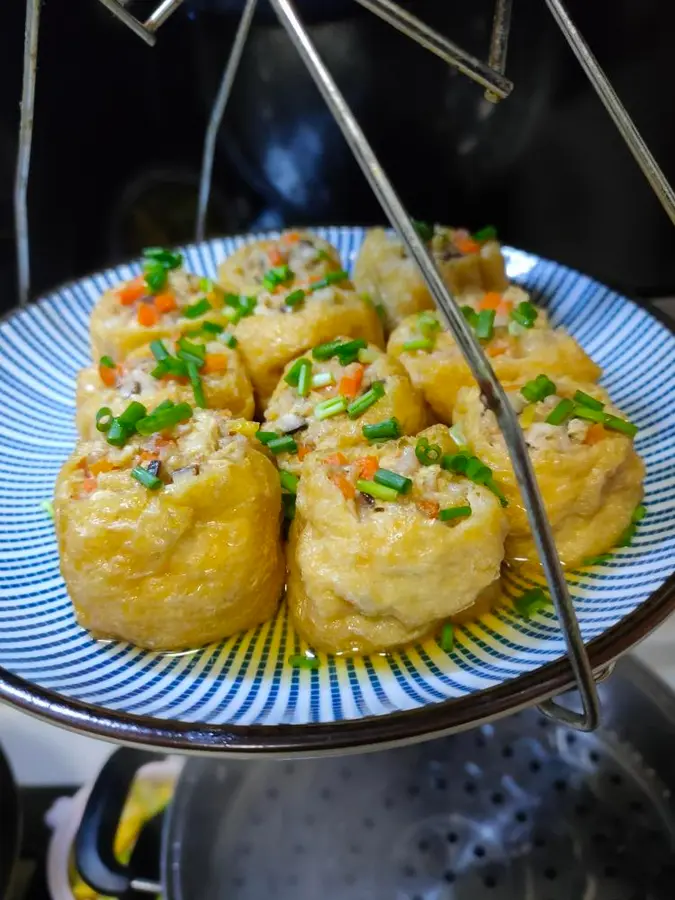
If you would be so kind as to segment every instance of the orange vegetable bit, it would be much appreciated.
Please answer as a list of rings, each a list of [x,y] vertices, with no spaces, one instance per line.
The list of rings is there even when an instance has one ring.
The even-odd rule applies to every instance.
[[[334,472],[329,475],[330,480],[339,488],[346,500],[354,499],[356,492],[355,486],[341,473]]]
[[[103,365],[99,365],[98,370],[101,380],[106,387],[115,387],[117,380],[119,369],[118,365],[113,368]]]
[[[368,456],[356,460],[356,463],[359,468],[359,477],[364,480],[372,480],[379,467],[378,457],[372,456]]]
[[[156,460],[159,458],[157,452],[144,449],[140,453],[140,458],[142,462],[148,462]]]
[[[348,460],[344,454],[339,451],[325,458],[323,462],[328,465],[335,465],[344,466],[348,464]]]
[[[416,503],[417,508],[426,516],[431,519],[435,519],[439,516],[440,506],[436,501],[418,500]]]
[[[147,327],[152,327],[158,323],[160,314],[154,304],[144,303],[138,306],[137,318],[140,325]]]
[[[309,443],[304,445],[299,445],[297,453],[297,456],[300,462],[305,459],[307,455],[314,451],[315,448],[313,444]]]
[[[282,237],[282,242],[286,244],[290,244],[297,243],[300,239],[300,233],[295,231],[285,233]]]
[[[121,304],[127,306],[131,305],[149,292],[145,283],[143,276],[139,276],[124,286],[117,292],[119,300]]]
[[[284,262],[284,258],[281,252],[278,247],[274,246],[268,250],[268,257],[269,261],[272,266],[276,266],[280,265]]]
[[[114,470],[116,468],[108,459],[102,459],[90,465],[89,468],[90,473],[94,476],[107,472]]]
[[[460,252],[465,255],[472,254],[480,251],[481,247],[478,242],[470,238],[465,238],[455,237],[454,241],[455,245]]]
[[[97,479],[92,475],[86,475],[83,481],[82,485],[82,489],[86,494],[90,494],[96,489],[97,485]]]
[[[343,376],[340,381],[338,387],[338,394],[352,399],[355,398],[360,389],[363,380],[364,372],[364,366],[360,365],[350,368],[350,371]]]
[[[486,354],[490,357],[496,357],[507,353],[510,347],[509,343],[506,341],[498,339],[488,344],[485,349]]]
[[[483,296],[479,303],[479,310],[498,310],[502,302],[502,296],[497,292],[486,292]]]
[[[228,367],[228,358],[226,354],[207,353],[205,357],[205,362],[203,368],[200,370],[201,374],[206,374],[221,373],[226,371]]]
[[[588,445],[594,445],[603,439],[606,433],[605,428],[599,423],[593,423],[588,430],[584,442]]]
[[[513,302],[509,300],[502,299],[502,300],[496,309],[497,316],[498,315],[508,316],[513,309]]]
[[[155,296],[154,300],[154,304],[157,310],[161,315],[177,309],[178,304],[175,295],[169,291]]]

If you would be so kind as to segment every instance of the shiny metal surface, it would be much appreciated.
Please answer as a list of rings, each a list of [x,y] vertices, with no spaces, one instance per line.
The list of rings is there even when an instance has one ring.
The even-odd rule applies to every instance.
[[[505,71],[512,11],[512,0],[496,0],[492,29],[488,64],[492,70],[501,74]],[[489,90],[485,94],[485,99],[494,103],[500,98],[493,91]]]
[[[134,33],[150,46],[154,46],[156,39],[155,35],[148,30],[116,0],[98,0]]]
[[[163,0],[144,22],[144,28],[151,33],[157,30],[178,8],[182,4],[183,0]]]
[[[386,214],[418,266],[438,308],[449,326],[481,390],[485,405],[494,412],[507,444],[553,602],[564,633],[568,653],[582,701],[582,713],[571,712],[549,699],[543,708],[547,715],[558,716],[566,723],[585,730],[597,728],[599,716],[598,698],[591,668],[564,576],[522,432],[506,395],[472,331],[443,281],[426,246],[418,235],[413,223],[384,171],[358,122],[316,50],[303,24],[289,0],[270,0],[334,117]]]
[[[640,663],[624,658],[601,691],[611,729],[581,735],[530,710],[451,738],[375,754],[330,759],[281,762],[187,761],[164,834],[164,875],[167,900],[259,900],[262,896],[288,900],[519,900],[671,900],[675,857],[675,771],[670,760],[675,733],[675,698]]]

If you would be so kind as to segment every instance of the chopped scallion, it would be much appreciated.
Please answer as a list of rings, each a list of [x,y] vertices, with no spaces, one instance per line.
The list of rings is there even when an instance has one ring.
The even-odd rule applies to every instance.
[[[266,445],[270,451],[276,455],[285,452],[296,454],[298,450],[297,444],[291,435],[284,435],[282,436],[275,436],[274,439],[266,441]]]
[[[479,312],[474,328],[476,337],[482,340],[490,340],[494,333],[494,324],[496,313],[495,309],[484,309]]]
[[[574,395],[574,400],[576,403],[594,410],[602,410],[605,404],[584,392],[580,390],[577,390]]]
[[[282,505],[284,514],[284,518],[288,521],[292,521],[295,517],[296,505],[296,494],[282,493],[281,500],[282,498]]]
[[[201,331],[209,334],[220,335],[224,330],[224,326],[218,323],[209,320],[205,320],[201,325]]]
[[[140,420],[136,423],[136,431],[140,434],[146,436],[173,427],[182,422],[186,421],[192,417],[192,409],[189,404],[182,402],[168,408],[154,410],[151,414]]]
[[[288,294],[285,299],[285,305],[292,308],[296,307],[304,301],[306,295],[305,291],[301,289],[298,289]]]
[[[470,505],[466,505],[462,506],[459,506],[442,509],[439,512],[438,517],[440,521],[450,521],[459,518],[465,518],[471,516],[472,510]]]
[[[335,378],[331,372],[320,372],[313,375],[312,374],[311,383],[312,388],[320,388],[335,384]]]
[[[288,471],[281,469],[279,472],[281,486],[283,490],[291,494],[296,494],[299,481],[299,477]]]
[[[431,351],[434,347],[434,343],[432,339],[428,338],[417,338],[403,343],[402,347],[403,351],[410,352],[420,350]]]
[[[144,277],[147,285],[151,292],[155,294],[161,292],[167,282],[167,270],[159,263],[148,261],[144,266]]]
[[[117,420],[123,427],[133,429],[137,422],[147,415],[147,409],[143,404],[137,401],[132,401],[117,419]]]
[[[197,365],[190,360],[187,364],[187,371],[193,391],[196,406],[203,409],[207,408],[207,404],[205,396],[204,389]]]
[[[359,479],[356,483],[356,489],[362,493],[384,501],[397,501],[399,493],[394,489],[377,483],[373,481]]]
[[[526,383],[519,391],[525,399],[532,403],[538,402],[543,400],[547,397],[556,393],[556,386],[546,375],[540,374],[534,379]]]
[[[434,227],[433,225],[423,221],[413,219],[412,224],[421,240],[425,242],[431,241],[434,236]]]
[[[573,417],[597,423],[605,424],[606,414],[601,410],[592,409],[582,405],[574,404]]]
[[[568,419],[574,410],[575,406],[572,400],[565,398],[558,403],[547,417],[545,421],[549,424],[554,425],[561,425]]]
[[[337,350],[344,342],[340,340],[335,340],[318,345],[313,348],[312,353],[313,358],[318,361],[325,361],[331,358],[337,354]]]
[[[293,654],[288,657],[288,663],[294,668],[313,670],[320,668],[320,659],[314,656],[298,654]]]
[[[185,337],[181,337],[178,342],[177,356],[187,363],[193,362],[199,369],[204,365],[206,352],[204,345],[195,344],[189,341]]]
[[[603,425],[608,429],[622,433],[630,437],[634,437],[638,431],[638,427],[632,423],[610,414],[604,414]]]
[[[385,393],[384,385],[380,382],[375,382],[368,391],[365,392],[362,396],[351,403],[347,408],[347,412],[350,419],[354,419],[358,418],[381,399]]]
[[[49,500],[43,500],[40,504],[41,509],[53,520],[55,519],[55,514],[53,502]]]
[[[190,305],[183,308],[182,313],[186,318],[193,319],[200,317],[212,309],[212,304],[205,298],[201,298],[201,299]]]
[[[434,314],[428,311],[423,311],[418,315],[417,326],[418,329],[423,336],[429,338],[434,336],[435,334],[441,327],[440,323]]]
[[[102,407],[97,411],[95,419],[97,431],[105,433],[110,429],[113,419],[112,410],[108,407]]]
[[[629,547],[637,531],[637,525],[631,522],[621,535],[616,545],[618,547]]]
[[[491,240],[497,239],[497,230],[494,226],[490,225],[478,230],[472,235],[473,239],[478,242],[481,243]]]
[[[467,443],[466,438],[459,424],[455,424],[449,428],[449,435],[453,440],[456,445],[461,448],[465,447]]]
[[[532,588],[521,595],[514,600],[514,606],[517,612],[523,617],[528,618],[536,612],[549,606],[550,602],[544,592],[541,588]]]
[[[641,504],[635,508],[631,518],[632,523],[636,524],[642,521],[645,517],[647,513],[647,507]]]
[[[310,292],[314,292],[328,286],[339,283],[349,278],[349,273],[343,270],[327,273],[322,279],[310,285],[308,289]]]
[[[531,329],[534,325],[538,315],[536,307],[528,301],[524,301],[511,311],[510,316],[513,322],[526,329]]]
[[[294,362],[284,377],[284,381],[292,387],[297,387],[300,372],[306,362],[310,362],[305,357],[301,357]]]
[[[236,348],[238,343],[237,338],[231,333],[227,331],[223,331],[217,339],[223,343],[231,349]]]
[[[439,641],[440,648],[445,652],[449,652],[453,649],[455,637],[453,623],[448,622],[443,625],[440,636]]]
[[[154,340],[149,344],[153,357],[159,362],[168,358],[170,355],[162,340]]]
[[[375,347],[365,347],[358,350],[357,358],[360,363],[367,365],[376,361],[380,353]]]
[[[198,287],[200,291],[206,294],[211,293],[214,289],[214,283],[211,279],[204,277],[199,279]]]
[[[133,434],[133,427],[125,426],[120,423],[118,419],[113,419],[106,434],[106,440],[110,445],[122,448]]]
[[[478,314],[471,306],[467,305],[462,305],[460,309],[465,319],[471,327],[475,328],[477,324],[478,320]]]
[[[584,559],[582,563],[583,566],[590,566],[599,565],[609,561],[612,557],[612,553],[606,553]]]
[[[262,278],[262,286],[269,291],[274,291],[276,287],[293,281],[295,274],[286,263],[272,268],[267,271]]]
[[[279,433],[271,431],[270,432],[258,430],[256,433],[256,437],[262,444],[266,445],[270,443],[270,442],[279,438]]]
[[[380,468],[375,473],[373,477],[373,481],[378,484],[392,489],[400,494],[405,494],[409,492],[413,483],[411,479],[390,470]]]
[[[147,260],[151,260],[159,264],[165,269],[169,270],[179,268],[183,262],[183,257],[181,253],[175,252],[165,248],[157,247],[148,247],[143,250],[143,257]]]
[[[322,401],[315,405],[313,412],[315,417],[320,420],[324,420],[340,414],[348,409],[346,397],[339,396]]]
[[[136,480],[145,487],[150,490],[157,490],[163,486],[162,480],[142,466],[136,466],[131,471],[131,477]]]
[[[113,369],[117,367],[113,359],[108,355],[103,355],[99,361],[99,365],[104,367]]]
[[[394,416],[375,424],[367,424],[362,427],[362,432],[365,438],[370,441],[386,440],[399,438],[401,434],[400,424]]]
[[[441,462],[442,450],[440,446],[436,444],[430,444],[427,438],[422,437],[417,440],[415,448],[415,453],[418,460],[422,465],[426,466]]]
[[[299,369],[297,387],[297,393],[302,397],[307,397],[310,392],[311,386],[311,381],[312,363],[307,359],[303,359]]]

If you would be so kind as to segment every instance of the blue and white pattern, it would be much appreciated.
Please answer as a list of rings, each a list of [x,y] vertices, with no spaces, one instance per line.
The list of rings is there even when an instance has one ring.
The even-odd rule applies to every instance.
[[[12,674],[68,697],[128,714],[219,725],[331,722],[418,708],[492,687],[560,658],[565,646],[554,614],[547,611],[525,621],[505,607],[460,630],[455,648],[449,655],[433,640],[405,652],[363,659],[324,659],[317,671],[290,668],[287,657],[303,648],[283,614],[253,632],[238,635],[217,646],[176,656],[151,653],[117,642],[96,642],[76,624],[60,573],[53,524],[40,505],[50,498],[56,474],[74,444],[74,381],[78,369],[88,363],[88,317],[100,292],[139,271],[138,265],[118,267],[61,288],[0,324],[0,666]],[[507,253],[509,273],[548,308],[555,324],[564,324],[605,371],[604,383],[619,406],[640,428],[636,446],[647,464],[646,495],[647,515],[632,546],[621,550],[606,564],[569,577],[584,638],[589,641],[631,614],[661,586],[675,568],[675,336],[643,309],[590,279],[554,263],[510,249]],[[223,257],[257,236],[216,240],[186,250],[188,268],[213,277]],[[326,228],[318,232],[336,245],[351,266],[364,234],[361,228]],[[519,593],[524,585],[513,580],[506,592]]]

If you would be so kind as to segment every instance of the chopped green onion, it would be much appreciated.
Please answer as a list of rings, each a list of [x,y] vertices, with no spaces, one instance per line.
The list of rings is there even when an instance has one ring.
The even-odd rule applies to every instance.
[[[147,285],[153,294],[159,293],[165,286],[167,282],[167,270],[161,264],[153,262],[147,262],[144,267],[144,277]]]
[[[106,439],[109,444],[120,448],[124,446],[129,439],[133,434],[133,426],[129,427],[120,423],[119,419],[114,418],[111,423],[106,435]]]
[[[165,269],[175,269],[180,267],[183,262],[183,257],[181,253],[176,252],[160,247],[150,247],[143,250],[143,255],[146,260],[150,260],[159,264]]]
[[[140,419],[144,418],[147,414],[147,409],[143,404],[137,401],[132,401],[117,419],[118,422],[125,428],[133,428]]]
[[[189,341],[185,337],[181,337],[178,342],[178,347],[177,356],[187,363],[193,362],[199,369],[204,365],[206,352],[204,345],[195,344]]]
[[[434,226],[423,221],[413,219],[412,224],[421,240],[425,242],[431,241],[434,236]]]
[[[496,313],[495,309],[484,309],[479,312],[476,323],[474,327],[476,337],[483,340],[490,340],[494,333],[494,324]]]
[[[103,355],[99,361],[99,365],[107,368],[111,368],[113,369],[117,367],[113,359],[107,355]]]
[[[287,452],[292,454],[296,454],[298,450],[295,440],[289,435],[284,435],[282,436],[277,436],[273,439],[265,442],[269,450],[276,455],[280,453]]]
[[[514,606],[517,612],[523,617],[528,618],[533,614],[542,609],[547,608],[550,604],[548,599],[542,588],[532,588],[521,595],[514,600]]]
[[[40,504],[40,508],[53,520],[55,519],[55,515],[53,502],[49,500],[43,500]]]
[[[471,306],[467,305],[462,305],[460,309],[465,319],[471,327],[475,328],[478,322],[478,314]]]
[[[238,343],[237,339],[234,335],[227,331],[223,331],[219,336],[218,340],[223,343],[231,349],[236,348]]]
[[[465,474],[469,460],[473,457],[466,451],[461,451],[455,454],[446,454],[442,456],[440,465],[444,469],[459,474]]]
[[[279,471],[280,481],[282,489],[292,494],[296,494],[299,481],[299,477],[283,469]]]
[[[102,407],[97,411],[95,419],[96,425],[96,429],[100,432],[106,432],[110,429],[113,419],[112,410],[108,407]]]
[[[305,291],[301,289],[298,289],[288,294],[284,301],[286,306],[293,308],[298,305],[304,301],[306,295]]]
[[[224,326],[218,323],[209,320],[205,320],[201,325],[201,331],[209,334],[220,335],[224,330]]]
[[[509,504],[508,500],[499,486],[491,475],[489,479],[485,482],[485,486],[497,497],[500,502],[500,505],[504,508],[508,506]]]
[[[559,401],[559,402],[545,419],[546,423],[553,425],[561,425],[568,419],[574,410],[575,406],[572,400],[566,398]]]
[[[358,350],[357,358],[360,363],[367,365],[372,363],[377,360],[380,353],[376,347],[365,347]]]
[[[449,428],[449,434],[452,439],[457,446],[461,448],[465,447],[467,443],[466,438],[459,424],[455,424]]]
[[[140,434],[146,436],[172,427],[192,417],[192,409],[189,404],[183,402],[168,408],[154,410],[151,414],[136,423],[136,431]]]
[[[226,292],[223,297],[224,303],[234,309],[238,309],[240,302],[240,295],[228,292]]]
[[[187,365],[188,376],[192,387],[196,406],[203,409],[207,408],[207,404],[204,392],[203,384],[197,366],[194,362],[190,361]]]
[[[291,667],[312,670],[317,670],[320,666],[320,661],[318,657],[298,654],[293,654],[288,657],[288,662]]]
[[[162,340],[154,340],[149,344],[153,357],[159,362],[168,358],[170,355]]]
[[[411,479],[390,470],[380,468],[375,473],[373,477],[374,482],[378,484],[392,489],[400,494],[405,494],[409,492],[413,483]]]
[[[344,342],[340,340],[335,340],[319,345],[313,348],[312,353],[313,358],[318,361],[325,361],[331,358],[337,354],[337,350]]]
[[[497,230],[494,226],[490,225],[478,230],[472,236],[474,240],[480,243],[497,239]]]
[[[597,423],[605,424],[606,414],[601,410],[592,409],[582,405],[574,404],[573,417]]]
[[[312,388],[321,388],[335,383],[334,375],[330,372],[320,372],[313,375],[312,374],[311,383]]]
[[[536,307],[528,301],[523,301],[516,308],[511,311],[510,316],[513,322],[526,329],[531,329],[535,324],[538,314]]]
[[[367,348],[367,342],[362,339],[354,339],[356,340],[344,341],[336,340],[316,346],[312,351],[313,358],[318,361],[325,361],[333,357],[338,357],[340,364],[345,366],[357,359],[360,351]]]
[[[628,547],[632,542],[637,530],[636,524],[631,522],[621,535],[616,545],[618,547]]]
[[[161,360],[155,368],[150,371],[151,376],[157,379],[170,375],[178,377],[187,377],[187,365],[185,361],[174,357],[169,356],[165,359]]]
[[[170,399],[166,399],[159,404],[152,410],[152,414],[163,411],[164,410],[173,408],[176,404]]]
[[[315,261],[331,261],[332,259],[331,255],[325,250],[322,248],[317,250]]]
[[[310,362],[305,357],[301,357],[294,362],[284,377],[285,382],[293,387],[297,387],[300,372],[306,362]]]
[[[467,462],[465,473],[468,478],[475,483],[485,485],[490,479],[492,475],[492,470],[479,459],[473,455]]]
[[[475,483],[483,485],[496,495],[503,507],[508,506],[508,501],[500,488],[495,481],[492,470],[479,459],[464,449],[455,454],[444,454],[441,460],[441,468],[459,474],[463,474]]]
[[[641,504],[636,507],[632,515],[631,520],[632,523],[636,524],[642,521],[645,517],[647,513],[647,507]]]
[[[449,652],[453,649],[455,636],[454,633],[454,627],[452,623],[448,622],[444,624],[444,625],[441,631],[439,642],[440,648],[445,652]]]
[[[632,423],[610,414],[605,414],[603,422],[604,426],[608,429],[622,433],[630,437],[634,437],[638,431],[638,427]]]
[[[522,326],[513,320],[508,323],[508,333],[513,336],[519,337],[526,333],[527,329]]]
[[[163,481],[142,466],[136,466],[131,471],[131,476],[141,484],[150,490],[155,490],[161,488],[163,485]]]
[[[214,289],[214,283],[211,279],[204,277],[199,279],[198,287],[199,285],[199,290],[207,294],[212,292]]]
[[[380,382],[375,382],[368,391],[367,391],[359,398],[351,403],[347,408],[347,412],[350,419],[354,419],[358,418],[381,399],[385,393],[384,385]]]
[[[207,312],[212,309],[212,305],[206,298],[202,298],[194,303],[183,308],[182,312],[184,316],[190,319],[194,319],[203,315]]]
[[[421,338],[415,339],[403,343],[402,348],[405,351],[413,351],[422,350],[431,351],[434,347],[434,343],[432,339],[428,338]]]
[[[294,281],[295,274],[286,263],[267,270],[262,279],[262,284],[265,289],[271,292],[278,286]]]
[[[606,553],[584,559],[582,563],[583,566],[588,566],[599,565],[609,561],[612,557],[612,553]]]
[[[308,289],[310,292],[314,292],[328,286],[339,283],[349,278],[349,273],[343,270],[327,273],[322,279],[310,285]]]
[[[401,434],[400,424],[394,416],[378,423],[372,424],[367,424],[362,427],[362,432],[365,438],[369,441],[376,441],[400,438]]]
[[[282,504],[285,520],[291,521],[295,518],[296,504],[296,494],[282,493],[281,500],[282,498]]]
[[[441,327],[440,323],[434,314],[428,311],[423,311],[418,315],[417,328],[423,336],[428,338],[433,336]]]
[[[379,484],[373,481],[363,480],[357,480],[356,487],[361,493],[366,494],[380,500],[387,501],[397,501],[399,494],[395,489]]]
[[[313,412],[315,417],[320,420],[324,420],[340,414],[347,410],[347,402],[346,398],[340,396],[322,401],[315,405]]]
[[[526,383],[519,391],[525,399],[533,403],[541,401],[547,397],[556,393],[556,386],[546,375],[540,374],[534,379]]]
[[[602,410],[605,404],[584,392],[580,390],[577,390],[574,395],[574,400],[576,403],[594,410]]]
[[[311,386],[311,381],[312,363],[307,359],[302,359],[299,370],[297,386],[297,391],[300,397],[307,397],[310,392]]]
[[[257,305],[257,298],[254,296],[241,296],[239,299],[239,305],[238,310],[241,318],[251,316]]]
[[[279,438],[279,434],[273,431],[269,432],[258,430],[256,433],[256,437],[262,444],[266,445],[270,443],[270,442]]]
[[[382,324],[385,324],[387,316],[385,306],[380,302],[374,304],[375,310]]]
[[[418,439],[415,448],[415,453],[418,460],[422,465],[426,466],[441,462],[442,450],[440,446],[436,444],[430,444],[427,438],[422,437]]]
[[[459,518],[463,518],[471,516],[472,510],[470,505],[463,506],[459,506],[442,509],[439,512],[438,517],[440,521],[448,521]]]

